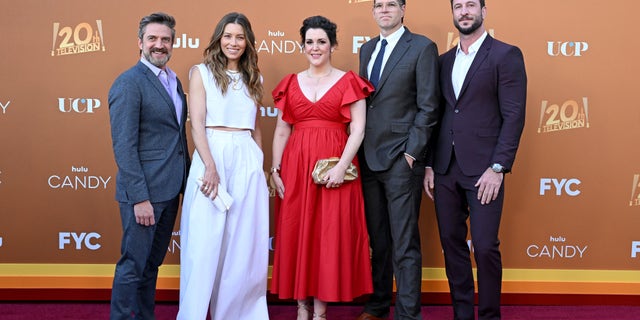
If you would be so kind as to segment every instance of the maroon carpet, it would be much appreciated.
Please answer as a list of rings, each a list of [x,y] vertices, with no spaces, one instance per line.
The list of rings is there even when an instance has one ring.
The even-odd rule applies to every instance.
[[[509,320],[640,320],[640,306],[502,306],[503,319]],[[105,303],[4,303],[0,303],[0,320],[31,320],[35,319],[42,320],[46,319],[69,320],[108,319],[109,305]],[[327,320],[354,320],[361,311],[361,306],[341,305],[330,305]],[[423,319],[436,320],[452,320],[451,306],[423,306]],[[296,316],[295,305],[269,305],[270,320],[293,320]],[[156,310],[157,320],[164,320],[175,319],[178,308],[176,304],[164,304],[157,304]]]

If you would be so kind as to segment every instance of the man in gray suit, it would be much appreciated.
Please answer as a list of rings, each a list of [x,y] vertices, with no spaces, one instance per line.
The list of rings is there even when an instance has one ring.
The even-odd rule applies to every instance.
[[[108,98],[113,148],[118,170],[116,181],[116,199],[119,203],[123,234],[121,246],[121,257],[116,265],[112,291],[110,319],[154,319],[154,304],[158,268],[164,259],[173,229],[190,162],[185,130],[185,122],[187,115],[186,98],[180,82],[173,71],[166,66],[171,56],[175,31],[175,19],[165,13],[153,13],[139,21],[138,42],[141,54],[140,60],[135,66],[121,74],[112,85]]]
[[[380,29],[380,34],[363,45],[360,52],[360,75],[369,79],[377,89],[367,100],[367,114],[364,140],[359,155],[361,165],[366,217],[372,251],[372,272],[374,291],[358,320],[381,319],[388,317],[391,305],[394,274],[396,279],[397,291],[394,319],[420,319],[421,275],[422,261],[418,223],[426,146],[437,120],[439,87],[438,76],[438,52],[436,44],[424,36],[412,33],[403,24],[405,9],[405,0],[374,0],[373,15]]]

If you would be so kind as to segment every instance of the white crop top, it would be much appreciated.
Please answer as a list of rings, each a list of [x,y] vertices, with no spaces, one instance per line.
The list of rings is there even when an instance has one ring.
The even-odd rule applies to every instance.
[[[236,84],[232,80],[224,97],[218,86],[212,73],[204,63],[197,65],[200,72],[206,94],[206,115],[205,126],[219,126],[254,130],[257,110],[256,104],[250,97],[247,89],[241,78]],[[242,74],[226,71],[230,77],[237,77]]]

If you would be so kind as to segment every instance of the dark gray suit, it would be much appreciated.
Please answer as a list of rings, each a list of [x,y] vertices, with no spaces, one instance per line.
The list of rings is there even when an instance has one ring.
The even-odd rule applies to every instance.
[[[181,122],[178,122],[173,101],[155,74],[143,62],[139,62],[135,66],[121,74],[112,85],[108,97],[113,148],[118,170],[116,181],[116,199],[119,203],[123,229],[121,251],[122,255],[117,264],[113,283],[111,319],[131,318],[132,313],[141,319],[153,319],[156,281],[159,267],[165,256],[178,210],[180,194],[184,188],[190,161],[186,138],[185,125],[187,115],[186,98],[179,80],[177,89],[183,101]],[[155,225],[147,226],[136,223],[133,206],[136,204],[150,199],[154,211]]]
[[[372,251],[372,271],[374,291],[365,307],[365,312],[381,317],[389,313],[392,296],[393,274],[396,278],[397,292],[395,315],[396,319],[420,319],[421,274],[422,262],[418,224],[422,181],[424,174],[424,157],[426,146],[438,117],[437,113],[439,89],[438,80],[438,52],[436,44],[424,36],[413,34],[406,28],[384,66],[376,91],[367,100],[367,111],[365,135],[359,154],[361,165],[366,217]],[[360,52],[360,75],[369,79],[367,67],[380,37],[375,37],[363,45]],[[415,158],[414,167],[410,168],[404,156],[405,152]]]

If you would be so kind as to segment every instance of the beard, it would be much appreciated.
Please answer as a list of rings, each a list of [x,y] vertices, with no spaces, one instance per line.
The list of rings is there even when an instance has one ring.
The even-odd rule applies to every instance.
[[[164,49],[153,49],[148,51],[144,50],[143,49],[143,54],[146,60],[148,61],[155,66],[159,68],[163,68],[169,60],[171,56],[171,53]],[[165,58],[157,59],[155,58],[150,54],[154,52],[161,52],[166,54]]]
[[[462,27],[457,20],[454,19],[454,24],[461,34],[466,35],[472,34],[474,32],[483,25],[483,20],[482,16],[477,17],[479,18],[473,20],[473,24],[470,26],[466,28]]]

